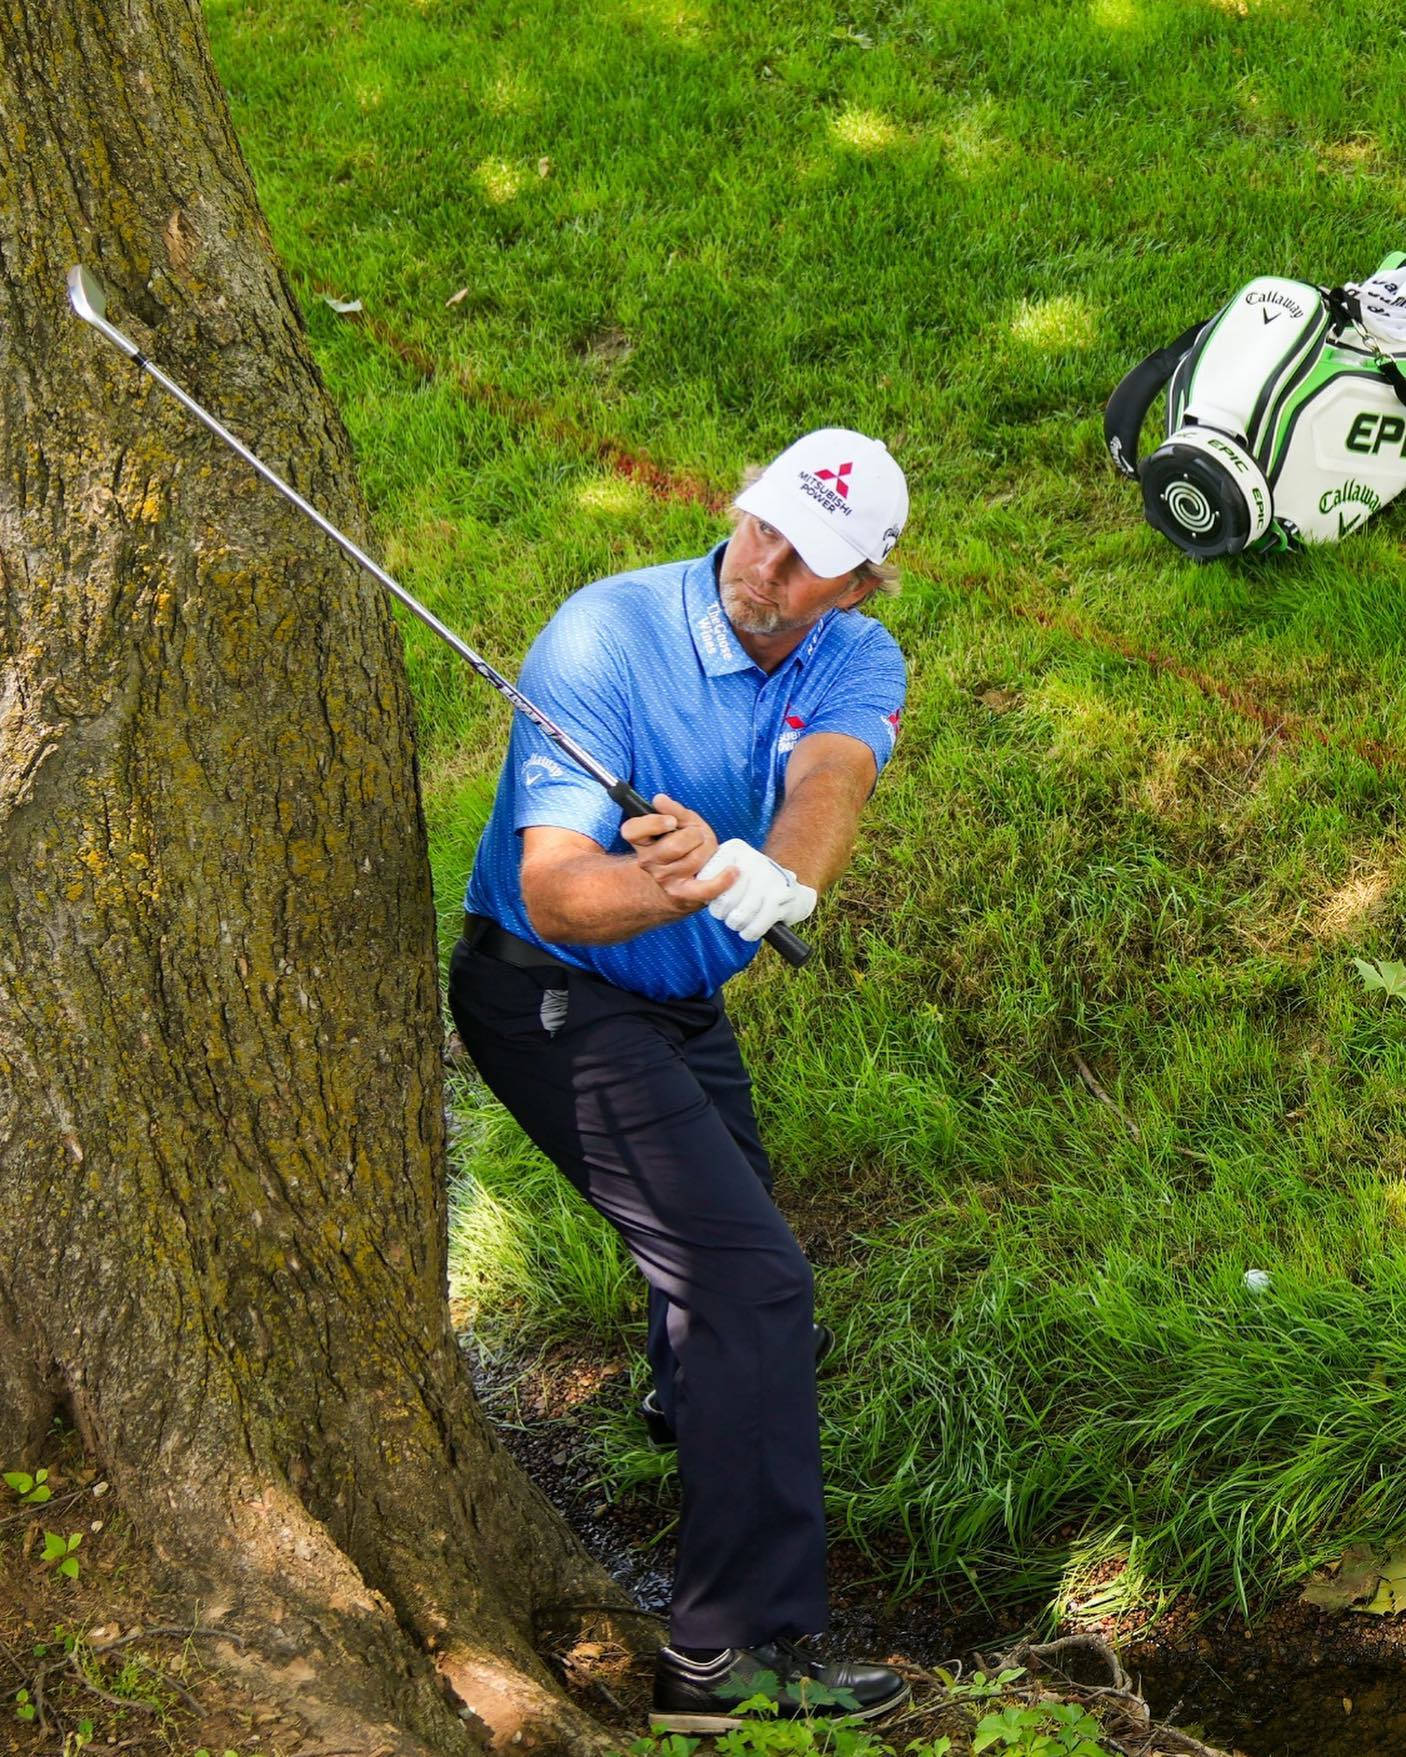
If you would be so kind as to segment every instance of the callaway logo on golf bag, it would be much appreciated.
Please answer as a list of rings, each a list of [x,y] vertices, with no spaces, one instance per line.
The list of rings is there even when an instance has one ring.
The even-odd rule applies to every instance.
[[[1367,283],[1328,289],[1274,276],[1254,279],[1213,317],[1196,324],[1127,373],[1107,405],[1103,430],[1111,457],[1121,474],[1141,481],[1147,521],[1196,560],[1243,552],[1267,553],[1308,542],[1336,542],[1406,487],[1406,379],[1393,356],[1406,358],[1406,253],[1392,253]],[[1167,385],[1166,441],[1139,464],[1138,439],[1150,404]]]

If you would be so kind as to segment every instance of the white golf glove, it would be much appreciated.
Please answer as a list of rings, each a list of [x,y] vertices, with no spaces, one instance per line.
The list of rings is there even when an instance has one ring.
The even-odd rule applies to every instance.
[[[1384,351],[1399,359],[1406,355],[1406,271],[1392,270],[1373,275],[1358,288],[1363,327]]]
[[[811,913],[818,897],[815,889],[798,881],[796,875],[744,841],[735,838],[722,843],[696,877],[706,880],[733,866],[739,874],[730,887],[707,906],[710,914],[738,933],[744,941],[757,941],[776,924],[794,925]]]

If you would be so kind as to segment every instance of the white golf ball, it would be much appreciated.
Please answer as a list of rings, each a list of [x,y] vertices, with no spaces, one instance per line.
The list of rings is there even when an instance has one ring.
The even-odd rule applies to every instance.
[[[1268,1272],[1261,1269],[1251,1269],[1246,1271],[1243,1278],[1245,1286],[1250,1290],[1257,1293],[1267,1290],[1271,1283],[1271,1278]]]

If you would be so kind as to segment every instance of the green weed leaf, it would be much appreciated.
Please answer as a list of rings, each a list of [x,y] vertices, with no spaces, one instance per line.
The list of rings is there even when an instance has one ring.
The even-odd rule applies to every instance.
[[[736,1705],[733,1712],[764,1717],[775,1717],[778,1711],[777,1699],[778,1681],[773,1673],[760,1673],[757,1680],[758,1687],[755,1692],[739,1700],[742,1686],[734,1686],[732,1695]],[[719,1695],[727,1698],[729,1693],[726,1689],[719,1689]]]
[[[1406,999],[1406,963],[1382,961],[1374,963],[1358,958],[1353,959],[1365,986],[1369,989],[1381,990],[1389,996]]]

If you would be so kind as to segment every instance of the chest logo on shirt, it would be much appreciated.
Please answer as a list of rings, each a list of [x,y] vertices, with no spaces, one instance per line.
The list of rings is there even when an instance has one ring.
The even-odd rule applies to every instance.
[[[781,734],[777,746],[778,754],[785,755],[793,750],[806,726],[805,720],[797,715],[789,713],[784,718],[784,729]]]
[[[883,716],[884,722],[888,730],[891,744],[896,741],[901,722],[901,709],[897,709],[890,713]]]

